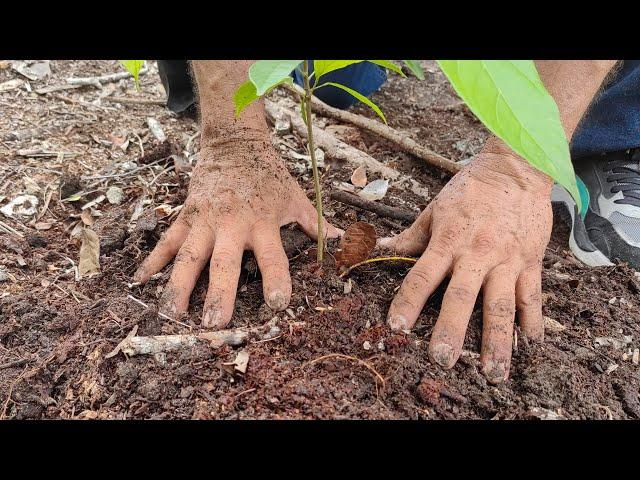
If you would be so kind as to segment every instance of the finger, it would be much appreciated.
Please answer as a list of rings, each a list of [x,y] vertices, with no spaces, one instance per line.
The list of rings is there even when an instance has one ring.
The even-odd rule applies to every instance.
[[[262,277],[264,300],[271,309],[278,311],[284,310],[288,306],[291,296],[292,289],[288,259],[282,245],[279,229],[275,228],[264,227],[255,230],[253,242],[253,249]]]
[[[175,259],[170,279],[165,288],[160,303],[160,311],[168,316],[175,317],[187,311],[190,295],[201,272],[210,257],[213,247],[213,237],[208,229],[201,225],[195,225],[180,249]]]
[[[226,231],[217,237],[210,264],[208,293],[204,304],[203,325],[208,328],[221,328],[227,325],[232,317],[240,272],[242,255],[244,250],[244,243],[239,233]]]
[[[302,204],[301,210],[297,216],[296,221],[305,234],[314,240],[317,240],[318,236],[318,219],[317,210],[309,200],[303,195],[301,200]],[[333,226],[325,219],[323,219],[323,234],[325,238],[336,238],[342,235],[344,231]]]
[[[186,238],[190,228],[179,217],[162,236],[151,253],[140,266],[133,276],[134,281],[144,283],[148,281],[150,277],[161,270],[164,266],[170,262],[179,250]]]
[[[478,293],[481,287],[484,276],[484,269],[461,258],[454,267],[451,280],[444,295],[439,317],[434,327],[429,345],[429,353],[433,361],[446,368],[451,368],[456,362],[461,352],[469,320],[473,310]]]
[[[516,288],[516,303],[521,330],[527,337],[537,341],[542,341],[544,337],[544,321],[542,311],[541,280],[541,268],[538,264],[523,271],[517,279]]]
[[[507,379],[509,371],[511,357],[515,314],[515,285],[518,277],[514,269],[504,266],[496,268],[490,273],[485,281],[483,299],[483,322],[482,343],[480,360],[483,373],[491,383],[499,383]]]
[[[429,242],[430,236],[431,212],[431,207],[429,205],[413,223],[410,227],[395,237],[387,237],[379,240],[378,245],[383,248],[389,249],[401,254],[412,255],[416,255],[422,253]]]
[[[452,258],[449,254],[431,246],[427,249],[407,275],[391,305],[388,314],[388,323],[392,329],[411,329],[415,323],[428,298],[443,280],[451,267]]]

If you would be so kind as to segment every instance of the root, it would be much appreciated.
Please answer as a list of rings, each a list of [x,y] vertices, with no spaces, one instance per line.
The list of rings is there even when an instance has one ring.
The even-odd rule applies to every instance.
[[[416,263],[418,259],[410,257],[390,256],[387,257],[378,257],[365,260],[357,263],[353,265],[340,274],[339,277],[343,278],[347,275],[354,269],[358,267],[363,265],[377,262],[388,261],[404,261],[412,263]]]
[[[337,358],[354,361],[364,366],[371,372],[379,379],[384,389],[386,383],[384,378],[372,365],[367,362],[356,357],[336,353],[325,355],[313,360],[309,363],[313,365],[314,364],[321,361],[332,358]]]

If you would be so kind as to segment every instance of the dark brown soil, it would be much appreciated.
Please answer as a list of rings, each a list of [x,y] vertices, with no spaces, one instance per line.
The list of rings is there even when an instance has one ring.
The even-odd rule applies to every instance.
[[[534,345],[517,335],[510,380],[499,386],[489,385],[479,371],[481,312],[478,304],[470,323],[462,359],[448,372],[428,361],[427,343],[438,312],[444,285],[429,301],[411,334],[392,333],[385,324],[386,311],[409,266],[405,264],[378,263],[352,271],[350,293],[345,293],[345,280],[338,277],[330,259],[319,269],[308,249],[314,246],[290,227],[282,230],[291,255],[293,294],[289,311],[275,314],[263,303],[260,276],[247,253],[231,327],[259,326],[276,318],[282,335],[267,341],[248,341],[249,362],[246,374],[232,373],[226,364],[233,361],[239,350],[227,346],[216,350],[205,345],[167,354],[165,363],[148,356],[104,358],[137,324],[139,336],[188,332],[187,328],[158,317],[154,309],[171,268],[144,286],[127,287],[139,263],[151,250],[169,222],[145,222],[129,233],[124,227],[144,189],[132,182],[125,204],[101,206],[103,215],[94,226],[102,243],[101,274],[77,282],[66,258],[78,259],[79,244],[72,242],[63,222],[80,209],[53,201],[49,209],[59,220],[53,227],[21,240],[0,231],[0,265],[17,280],[0,283],[0,347],[0,416],[4,418],[168,418],[479,419],[566,418],[573,419],[640,418],[640,367],[632,363],[629,353],[640,346],[640,279],[625,265],[595,269],[582,266],[567,249],[567,228],[558,220],[545,258],[543,280],[544,313],[565,328],[558,332],[547,330],[544,345]],[[402,129],[427,146],[458,161],[476,153],[487,133],[457,99],[431,63],[425,81],[393,78],[375,98],[395,128]],[[448,177],[362,131],[357,140],[369,153],[419,180],[435,196]],[[328,199],[334,181],[349,181],[351,166],[335,164],[324,177],[325,206],[332,223],[344,228],[357,221],[373,223],[379,236],[400,231],[393,223]],[[382,203],[418,210],[426,201],[399,187],[392,187]],[[207,283],[205,272],[193,293],[187,323],[198,330]],[[153,202],[179,206],[184,198],[185,189],[173,177]],[[311,193],[311,184],[290,161],[292,171]],[[127,297],[132,295],[152,307],[148,311]],[[9,155],[8,159],[17,164],[21,159]],[[369,115],[363,107],[354,110]],[[185,125],[193,120],[177,119]],[[21,267],[18,255],[27,262]]]

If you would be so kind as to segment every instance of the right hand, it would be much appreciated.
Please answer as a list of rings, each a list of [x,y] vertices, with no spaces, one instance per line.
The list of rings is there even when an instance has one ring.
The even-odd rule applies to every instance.
[[[290,175],[267,137],[256,140],[245,137],[240,141],[232,140],[216,145],[203,145],[198,163],[193,172],[187,199],[178,217],[134,275],[134,280],[143,283],[160,270],[176,256],[169,282],[165,287],[160,303],[160,311],[174,319],[187,311],[190,295],[202,270],[210,259],[208,291],[203,312],[203,327],[222,328],[229,324],[233,311],[243,252],[247,249],[253,251],[262,275],[264,299],[269,307],[279,312],[289,305],[292,289],[287,257],[283,248],[279,228],[295,221],[311,239],[317,239],[317,214],[314,206],[297,183]],[[336,237],[342,232],[325,221],[324,234],[330,238]]]

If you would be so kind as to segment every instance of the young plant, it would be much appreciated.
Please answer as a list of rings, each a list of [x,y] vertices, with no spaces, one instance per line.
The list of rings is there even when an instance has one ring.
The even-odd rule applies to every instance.
[[[341,89],[372,108],[379,117],[386,123],[386,118],[377,105],[360,93],[342,84],[321,80],[323,76],[330,72],[341,69],[353,64],[368,61],[405,76],[400,67],[389,60],[314,60],[312,73],[308,61],[292,60],[265,60],[254,63],[249,70],[249,80],[241,85],[236,91],[233,99],[236,107],[236,116],[239,116],[243,109],[254,101],[270,92],[273,88],[284,83],[291,83],[293,80],[290,74],[294,69],[298,69],[303,79],[303,87],[304,93],[299,97],[301,115],[307,127],[307,146],[312,165],[318,226],[317,261],[322,263],[324,250],[323,213],[320,180],[315,152],[312,123],[312,106],[311,97],[318,89],[331,86]],[[408,68],[415,72],[417,76],[422,75],[422,71],[417,67],[416,61],[404,61]]]
[[[120,60],[120,62],[125,68],[134,78],[135,83],[137,91],[140,91],[139,73],[142,68],[144,64],[144,60]]]

